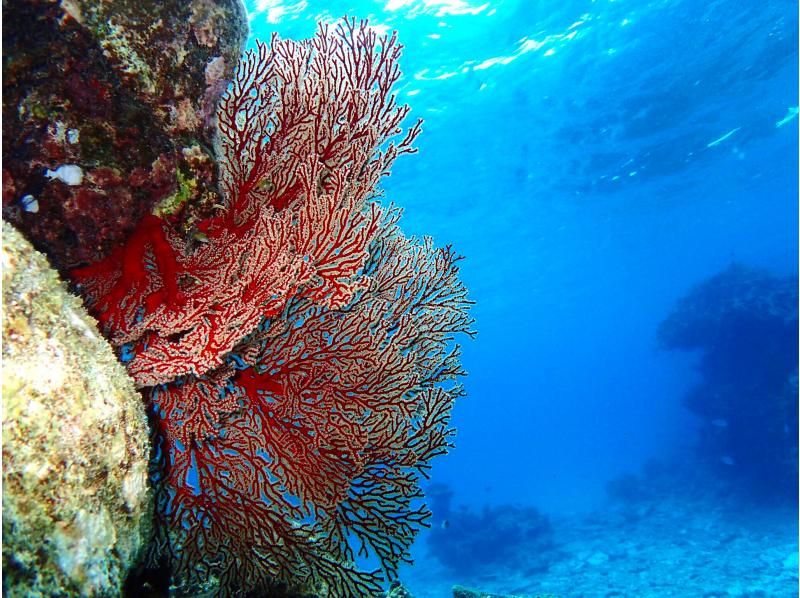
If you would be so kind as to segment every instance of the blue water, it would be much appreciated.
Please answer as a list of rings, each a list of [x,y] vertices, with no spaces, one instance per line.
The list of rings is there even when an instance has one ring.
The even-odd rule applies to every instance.
[[[396,29],[405,48],[398,96],[425,122],[417,155],[399,160],[385,186],[387,198],[405,208],[402,227],[407,234],[433,236],[438,244],[451,243],[465,257],[462,273],[471,293],[479,336],[463,346],[468,396],[456,406],[457,449],[434,464],[433,480],[451,487],[454,503],[475,509],[517,503],[562,518],[602,509],[608,482],[622,474],[639,472],[647,460],[691,459],[702,422],[685,407],[684,396],[700,380],[696,353],[659,349],[657,328],[693,286],[737,262],[781,277],[797,275],[798,165],[797,4],[791,1],[605,0],[405,0],[342,2],[262,0],[248,3],[252,34],[264,40],[275,30],[283,37],[302,38],[312,36],[317,20],[356,14],[382,30]],[[424,536],[415,554],[426,560]]]

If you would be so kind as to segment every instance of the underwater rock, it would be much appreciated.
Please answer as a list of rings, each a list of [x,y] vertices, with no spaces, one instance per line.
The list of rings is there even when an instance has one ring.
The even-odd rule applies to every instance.
[[[453,598],[519,598],[512,595],[491,594],[483,592],[462,586],[457,585],[452,588],[453,594]]]
[[[77,298],[71,296],[46,261],[14,228],[3,222],[3,360],[2,381],[3,405],[3,595],[8,597],[65,595],[108,596],[119,595],[124,575],[137,558],[149,534],[152,504],[147,482],[149,448],[148,427],[140,395]]]
[[[3,218],[13,223],[60,270],[99,260],[126,238],[143,216],[151,212],[174,213],[189,202],[181,222],[188,231],[194,218],[219,201],[214,161],[215,107],[238,61],[248,31],[241,0],[115,0],[101,3],[88,0],[14,0],[3,3]]]
[[[735,349],[737,340],[745,341],[739,335],[752,327],[772,324],[779,327],[778,331],[782,331],[784,325],[790,330],[796,329],[798,310],[797,279],[776,277],[763,270],[734,263],[725,270],[695,286],[689,293],[678,301],[674,310],[659,326],[658,334],[661,345],[667,348],[688,350],[709,348],[721,342],[729,343],[726,348]],[[771,342],[781,341],[780,336]],[[786,361],[797,364],[786,357]]]
[[[686,394],[685,405],[702,420],[697,449],[698,458],[714,467],[717,477],[737,482],[747,493],[759,493],[771,499],[788,499],[797,502],[798,417],[798,294],[796,277],[776,277],[765,271],[735,264],[698,285],[679,301],[671,314],[661,323],[658,333],[662,347],[674,350],[700,350],[699,372],[702,380]]]
[[[399,582],[395,580],[392,584],[389,590],[385,594],[385,598],[413,598],[413,596],[409,590]]]
[[[609,558],[608,554],[601,551],[597,551],[587,558],[586,562],[590,565],[595,566],[599,566],[604,564],[608,562]]]
[[[431,503],[431,509],[440,524],[433,527],[428,536],[428,544],[431,554],[454,574],[466,579],[486,573],[496,574],[500,571],[523,570],[532,575],[546,571],[552,563],[561,558],[559,547],[555,539],[550,519],[535,508],[504,504],[487,506],[478,512],[470,508],[462,507],[454,510],[451,505],[453,492],[447,485],[435,484],[427,490]]]
[[[798,559],[798,552],[796,551],[791,553],[783,560],[782,564],[783,568],[792,571],[796,572],[800,563]]]

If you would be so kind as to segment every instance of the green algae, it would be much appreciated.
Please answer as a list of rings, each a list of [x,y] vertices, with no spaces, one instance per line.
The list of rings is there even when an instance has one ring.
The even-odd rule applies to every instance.
[[[188,201],[197,196],[199,186],[197,180],[184,174],[180,169],[176,169],[176,178],[178,187],[175,192],[161,201],[154,209],[153,213],[160,217],[165,217],[177,213]]]

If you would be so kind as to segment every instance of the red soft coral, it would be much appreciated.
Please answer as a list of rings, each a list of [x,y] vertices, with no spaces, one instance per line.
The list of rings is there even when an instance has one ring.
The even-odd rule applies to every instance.
[[[396,105],[391,89],[399,77],[397,62],[400,50],[395,37],[379,37],[365,24],[345,19],[334,27],[322,26],[314,39],[299,43],[276,38],[246,55],[218,110],[222,185],[227,201],[187,239],[159,217],[147,217],[127,243],[107,260],[73,272],[111,339],[131,356],[127,367],[151,404],[160,450],[157,475],[159,531],[155,554],[168,560],[179,586],[188,592],[215,576],[225,592],[264,590],[282,583],[335,597],[377,594],[381,579],[392,577],[429,512],[419,501],[418,477],[450,444],[449,414],[454,398],[463,393],[453,380],[462,373],[451,335],[469,330],[468,304],[453,252],[404,238],[396,225],[399,211],[375,203],[379,182],[399,155],[412,152],[419,122],[394,142],[409,107]],[[362,573],[354,564],[354,546],[364,557],[378,557],[379,571]]]

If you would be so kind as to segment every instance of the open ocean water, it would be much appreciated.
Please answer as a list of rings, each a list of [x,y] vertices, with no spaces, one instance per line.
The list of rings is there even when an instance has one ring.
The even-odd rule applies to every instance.
[[[314,74],[365,58],[345,34],[321,41],[312,57],[287,44],[274,62],[229,84],[221,75],[244,37],[237,3],[207,1],[156,3],[4,0],[3,271],[3,532],[4,596],[270,596],[314,592],[334,598],[728,598],[791,598],[798,587],[798,4],[785,0],[246,0],[251,39],[309,39],[319,25],[349,14],[383,34],[395,31],[404,47],[396,99],[412,108],[404,127],[423,119],[417,154],[400,156],[377,199],[402,208],[401,230],[458,252],[478,335],[461,334],[466,394],[452,408],[457,446],[441,457],[455,361],[446,332],[470,327],[448,254],[405,243],[389,225],[371,227],[372,135],[364,129],[384,107],[377,93],[361,107],[338,101],[330,114],[295,90],[336,89],[337,99],[358,97],[361,88],[321,85]],[[384,597],[381,572],[392,576],[423,513],[415,483],[430,454],[438,455],[422,487],[432,514]],[[41,248],[98,320],[90,320],[33,248]],[[217,120],[226,159],[214,163],[213,101],[228,86]],[[277,117],[263,72],[286,80]],[[323,127],[285,125],[295,114],[316,115]],[[109,338],[130,376],[125,376],[99,332]],[[147,506],[147,452],[154,508]],[[145,408],[153,426],[149,447]]]
[[[344,2],[249,0],[251,37],[310,37],[318,21],[353,14],[382,31],[397,30],[404,49],[398,97],[425,121],[417,155],[402,158],[385,184],[386,199],[403,207],[402,229],[411,235],[430,235],[466,256],[461,271],[475,302],[478,337],[464,346],[468,396],[456,405],[457,448],[436,462],[427,488],[435,518],[414,547],[415,564],[402,569],[401,579],[416,598],[450,595],[454,583],[497,594],[574,596],[792,596],[797,594],[797,347],[798,165],[797,3],[786,0],[403,0]]]

